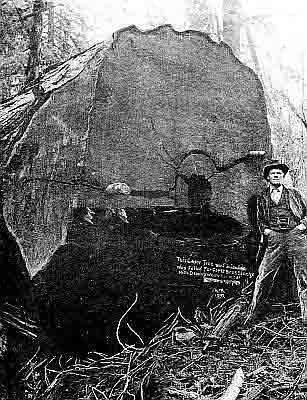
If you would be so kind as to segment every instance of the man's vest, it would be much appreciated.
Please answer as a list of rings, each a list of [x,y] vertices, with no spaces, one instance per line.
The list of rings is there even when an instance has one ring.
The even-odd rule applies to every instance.
[[[297,218],[296,218],[291,210],[290,206],[289,197],[289,193],[287,189],[283,188],[282,194],[280,200],[277,205],[270,197],[269,202],[269,224],[270,228],[276,231],[288,231],[292,229],[297,226],[299,222]]]

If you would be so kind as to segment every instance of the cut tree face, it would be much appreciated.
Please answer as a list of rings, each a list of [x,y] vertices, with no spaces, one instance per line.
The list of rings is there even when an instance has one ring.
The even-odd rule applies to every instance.
[[[276,186],[280,186],[284,181],[284,172],[280,169],[275,168],[270,170],[268,176],[268,180],[272,185]]]

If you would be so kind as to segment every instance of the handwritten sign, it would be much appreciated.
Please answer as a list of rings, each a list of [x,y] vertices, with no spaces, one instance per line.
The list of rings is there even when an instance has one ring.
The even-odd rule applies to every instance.
[[[227,262],[219,263],[214,262],[204,259],[195,259],[188,257],[181,257],[177,256],[177,265],[176,265],[178,274],[197,278],[203,280],[204,283],[208,283],[230,286],[243,286],[253,277],[253,273],[249,272],[244,264],[238,264],[238,265]]]

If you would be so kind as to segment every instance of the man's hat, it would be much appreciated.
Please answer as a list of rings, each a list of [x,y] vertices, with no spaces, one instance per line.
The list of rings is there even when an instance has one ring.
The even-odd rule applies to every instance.
[[[289,170],[289,168],[286,164],[278,162],[279,161],[275,161],[267,165],[263,168],[263,176],[266,180],[267,179],[269,172],[273,169],[278,169],[282,171],[285,175]]]

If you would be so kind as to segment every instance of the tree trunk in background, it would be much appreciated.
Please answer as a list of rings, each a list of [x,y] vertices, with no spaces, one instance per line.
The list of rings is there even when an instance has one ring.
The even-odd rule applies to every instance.
[[[32,82],[38,79],[40,70],[41,58],[41,47],[43,24],[43,20],[42,13],[44,8],[44,4],[43,0],[34,0],[33,5],[33,20],[31,29],[29,33],[29,54],[28,63],[26,69],[26,85],[28,85]]]
[[[55,20],[54,16],[55,17],[54,3],[51,1],[52,2],[48,2],[48,43],[53,46],[54,44],[55,30],[55,26],[54,24]]]
[[[229,45],[232,49],[235,55],[238,56],[240,51],[240,33],[241,21],[240,17],[241,5],[241,0],[223,0],[223,41]]]
[[[69,51],[69,42],[71,27],[71,25],[69,20],[66,20],[65,23],[66,25],[64,29],[63,38],[63,50],[65,51]]]

